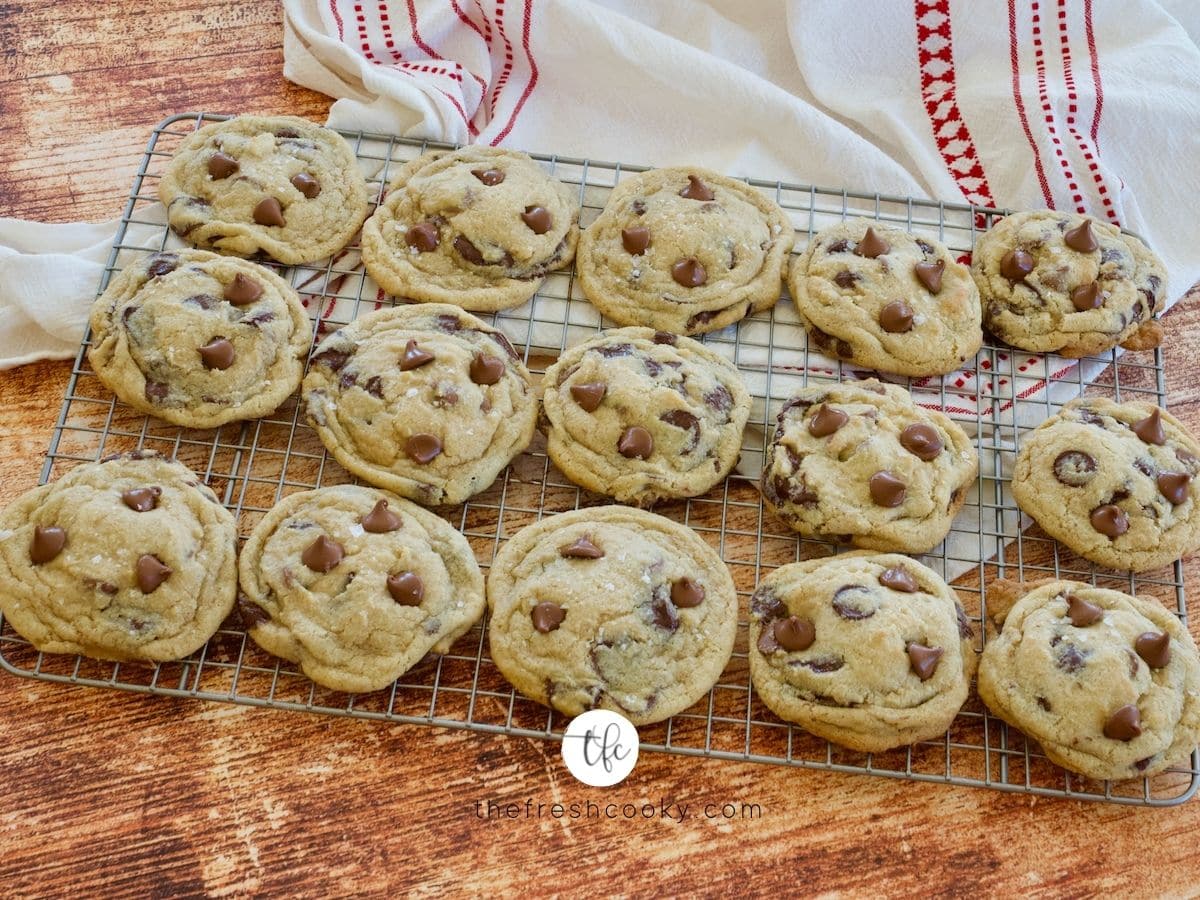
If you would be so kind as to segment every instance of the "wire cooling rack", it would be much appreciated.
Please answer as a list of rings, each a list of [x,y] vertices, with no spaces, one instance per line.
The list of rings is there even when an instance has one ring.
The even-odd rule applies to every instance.
[[[870,376],[810,350],[786,298],[775,309],[705,338],[706,343],[739,365],[755,399],[738,469],[727,481],[702,497],[661,505],[656,511],[692,527],[717,549],[733,574],[743,608],[733,659],[707,698],[667,722],[641,728],[642,750],[990,788],[1029,794],[1152,806],[1181,804],[1197,791],[1200,757],[1152,779],[1117,783],[1089,781],[1053,766],[1034,743],[989,714],[974,695],[942,739],[873,755],[842,749],[778,720],[750,689],[745,608],[757,581],[782,564],[835,552],[835,546],[799,538],[763,509],[756,485],[776,411],[801,386]],[[1133,577],[1097,570],[1021,518],[1008,493],[1009,473],[1022,435],[1079,393],[1164,402],[1163,361],[1160,352],[1109,354],[1076,362],[1030,356],[988,345],[969,368],[942,379],[900,379],[922,404],[944,409],[969,433],[982,457],[977,482],[947,541],[920,559],[954,580],[982,646],[988,584],[998,578],[1066,577],[1157,597],[1187,622],[1181,565]],[[317,687],[290,665],[266,654],[231,620],[200,651],[185,660],[153,666],[41,654],[0,622],[0,665],[10,673],[46,681],[559,741],[567,720],[512,691],[489,658],[484,621],[469,631],[444,657],[429,656],[387,690],[353,696]],[[269,417],[207,431],[183,429],[149,418],[115,401],[86,365],[88,335],[80,348],[42,470],[42,484],[81,462],[136,448],[157,449],[199,471],[236,516],[242,538],[274,503],[293,492],[354,480],[331,458],[305,422],[295,395]],[[816,229],[856,214],[935,236],[959,253],[967,254],[996,211],[958,204],[749,179],[748,183],[777,200],[794,221],[799,250]],[[549,461],[540,436],[486,492],[441,513],[466,535],[485,570],[501,542],[542,516],[609,501],[574,487]],[[536,376],[565,348],[588,338],[605,324],[581,296],[569,271],[552,274],[530,304],[488,317],[509,335]],[[185,135],[219,115],[174,115],[155,127],[135,179],[99,290],[130,260],[177,242],[167,229],[154,190],[167,160]],[[300,291],[313,319],[314,342],[362,313],[393,303],[361,272],[356,243],[321,266],[273,267]],[[596,217],[613,185],[642,167],[534,154],[558,179],[577,187],[584,226]],[[440,144],[344,131],[379,198],[394,166]]]

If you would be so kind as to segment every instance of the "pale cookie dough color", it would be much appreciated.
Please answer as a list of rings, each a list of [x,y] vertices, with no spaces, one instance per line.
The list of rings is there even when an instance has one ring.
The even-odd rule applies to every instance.
[[[186,657],[204,645],[232,609],[236,593],[236,532],[234,520],[212,491],[187,467],[149,452],[138,452],[77,466],[55,482],[29,491],[0,513],[0,610],[9,624],[39,650],[50,653],[76,653],[104,660],[168,661]]]
[[[1167,271],[1160,259],[1137,238],[1122,233],[1117,227],[1078,214],[1043,210],[1007,215],[979,238],[973,251],[972,272],[982,297],[985,326],[991,333],[1012,346],[1035,352],[1053,352],[1070,358],[1096,354],[1118,345],[1137,351],[1158,346],[1162,328],[1153,317],[1166,301]]]
[[[989,710],[1039,743],[1048,758],[1062,767],[1091,778],[1117,780],[1151,776],[1176,763],[1183,763],[1200,738],[1200,657],[1186,628],[1156,601],[1071,581],[1052,581],[1029,590],[1003,617],[999,636],[988,641],[979,666],[978,691]]]
[[[367,188],[350,145],[336,132],[297,117],[263,117],[247,115],[203,126],[180,143],[157,188],[172,230],[189,243],[226,254],[248,256],[261,252],[287,265],[311,262],[334,254],[350,242],[369,211]]]
[[[918,407],[904,389],[871,380],[805,388],[781,408],[759,484],[767,507],[801,535],[877,550],[924,554],[944,539],[978,471],[978,456],[964,431],[944,414]]]
[[[874,370],[910,376],[930,376],[953,372],[975,356],[982,343],[980,296],[967,267],[957,262],[948,249],[932,237],[914,235],[902,229],[860,219],[834,225],[819,232],[789,270],[789,287],[795,304],[816,347],[828,355]]]
[[[765,704],[781,718],[827,740],[860,751],[877,752],[939,737],[948,729],[965,700],[976,661],[972,629],[954,591],[931,570],[904,556],[854,553],[790,564],[776,570],[762,580],[751,600],[749,654],[753,687]]]
[[[431,652],[444,654],[481,616],[485,606],[483,578],[466,538],[439,516],[389,493],[362,486],[342,485],[293,494],[271,509],[250,534],[239,558],[240,585],[246,597],[238,602],[241,617],[252,639],[267,652],[296,663],[310,679],[334,690],[361,692],[385,688]]]
[[[579,232],[577,191],[554,178],[525,153],[471,145],[456,151],[431,151],[404,165],[393,180],[385,200],[364,226],[362,256],[369,275],[387,292],[402,298],[454,304],[467,310],[494,311],[521,305],[536,293],[547,273],[568,266],[574,255]]]
[[[234,421],[256,418],[270,413],[299,386],[311,337],[311,323],[295,291],[285,281],[266,268],[244,260],[196,250],[181,250],[148,256],[122,270],[92,306],[91,317],[92,335],[87,357],[98,378],[124,402],[141,411],[177,425],[195,428],[211,428]]]
[[[607,317],[621,325],[639,325],[680,334],[694,334],[721,329],[755,312],[771,308],[779,299],[784,268],[794,240],[794,230],[784,211],[765,194],[741,181],[695,167],[658,169],[627,177],[613,190],[600,216],[582,233],[576,269],[578,281],[586,297]]]
[[[518,532],[497,553],[488,577],[490,655],[503,675],[523,694],[570,717],[596,707],[620,712],[636,725],[658,722],[688,708],[710,692],[732,654],[737,625],[738,603],[732,578],[716,552],[689,528],[654,514],[626,507],[610,506],[584,509],[547,518]]]
[[[659,500],[700,495],[722,480],[736,464],[750,407],[749,395],[735,366],[695,340],[645,328],[633,327],[606,331],[566,352],[546,373],[543,402],[548,428],[548,455],[572,482],[627,503],[648,506]]]
[[[1023,438],[1013,471],[1012,490],[1016,503],[1050,535],[1088,560],[1110,568],[1140,572],[1165,566],[1200,547],[1200,507],[1195,480],[1200,473],[1200,445],[1175,417],[1151,404],[1142,402],[1117,403],[1103,398],[1074,401]]]
[[[525,367],[505,335],[458,308],[442,304],[420,304],[380,310],[360,318],[324,339],[313,356],[302,388],[308,419],[331,454],[348,470],[375,485],[427,505],[459,503],[489,486],[510,461],[530,443],[536,426],[538,403]]]

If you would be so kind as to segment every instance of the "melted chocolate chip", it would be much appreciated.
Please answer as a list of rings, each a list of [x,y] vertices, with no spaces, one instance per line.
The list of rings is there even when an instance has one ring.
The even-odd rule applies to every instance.
[[[153,554],[143,554],[138,558],[135,569],[136,581],[139,590],[144,594],[152,593],[174,572]]]
[[[493,168],[483,169],[472,170],[471,174],[482,183],[488,186],[494,186],[502,183],[505,179],[505,175],[504,171]]]
[[[307,173],[299,173],[290,179],[290,183],[307,199],[313,199],[321,193],[321,186],[319,180]]]
[[[879,322],[885,332],[897,334],[907,332],[912,329],[914,314],[910,306],[905,301],[894,301],[884,306],[880,313]]]
[[[676,409],[661,414],[659,418],[664,422],[678,428],[691,431],[691,436],[689,449],[699,442],[700,426],[699,419],[693,414],[685,410]]]
[[[689,184],[679,192],[679,196],[688,199],[703,201],[711,201],[715,199],[715,195],[712,191],[701,179],[694,175],[688,175]]]
[[[383,399],[383,382],[381,376],[376,375],[369,378],[363,387],[367,393],[379,399]]]
[[[1156,476],[1156,470],[1152,462],[1145,459],[1139,458],[1134,460],[1132,465],[1135,470],[1148,477],[1152,478]]]
[[[146,512],[155,509],[162,492],[161,487],[154,486],[150,487],[128,489],[122,493],[121,498],[125,506],[136,512]]]
[[[856,255],[866,258],[876,258],[889,252],[891,248],[890,243],[880,236],[872,227],[868,227],[864,236],[859,241],[854,251]]]
[[[1127,532],[1129,527],[1129,521],[1125,512],[1117,506],[1112,504],[1107,504],[1094,508],[1090,515],[1090,523],[1094,529],[1110,538],[1115,538]]]
[[[422,579],[410,570],[387,577],[386,584],[388,592],[394,601],[400,605],[413,607],[420,606],[424,595],[424,587]]]
[[[963,640],[968,640],[974,637],[974,632],[961,605],[956,603],[956,616],[959,634]]]
[[[254,302],[262,296],[263,288],[258,282],[241,273],[237,273],[233,279],[224,289],[224,299],[235,306],[243,306]]]
[[[686,287],[697,287],[702,285],[706,282],[707,274],[701,263],[694,257],[686,257],[675,262],[671,268],[672,277],[680,285]]]
[[[572,544],[560,546],[559,550],[560,556],[566,558],[591,559],[599,559],[605,556],[604,551],[592,542],[588,536],[579,536]]]
[[[679,618],[675,606],[670,603],[664,585],[660,585],[655,591],[649,606],[652,621],[658,627],[672,633],[678,630],[679,624]]]
[[[618,442],[618,453],[627,458],[647,459],[652,453],[654,445],[653,438],[647,430],[639,426],[632,426],[625,429]]]
[[[29,552],[31,562],[35,565],[40,565],[51,561],[59,555],[65,546],[67,538],[65,530],[55,526],[35,526]]]
[[[727,412],[732,408],[733,402],[733,398],[731,392],[723,385],[718,385],[712,390],[704,394],[704,398],[706,405],[715,410],[721,412]]]
[[[880,506],[891,508],[899,506],[904,502],[906,494],[906,484],[889,471],[883,470],[872,475],[869,481],[869,491],[873,502]]]
[[[462,323],[457,316],[450,314],[439,314],[435,320],[436,327],[440,330],[447,333],[456,333],[462,330]]]
[[[219,301],[213,296],[206,294],[196,294],[188,297],[181,301],[182,304],[195,306],[204,310],[210,310],[215,308]]]
[[[824,438],[836,432],[848,421],[849,417],[845,412],[830,407],[823,403],[817,407],[815,412],[809,419],[807,427],[810,434],[817,438]]]
[[[1070,450],[1059,454],[1053,464],[1054,475],[1059,482],[1067,486],[1078,487],[1087,484],[1094,476],[1097,469],[1097,462],[1092,456],[1081,451]]]
[[[254,222],[260,225],[281,227],[285,225],[285,220],[280,202],[275,197],[265,197],[255,207],[252,214]]]
[[[1166,633],[1146,632],[1139,635],[1135,641],[1135,649],[1138,655],[1153,669],[1161,669],[1168,665],[1171,659],[1170,638]]]
[[[912,669],[921,681],[926,681],[932,677],[944,652],[943,648],[937,647],[929,647],[912,641],[906,648]]]
[[[590,413],[597,409],[605,396],[607,389],[606,382],[581,383],[571,386],[570,391],[572,397],[583,410]]]
[[[846,585],[838,589],[835,593],[832,600],[832,607],[839,616],[848,620],[860,620],[869,618],[875,614],[877,607],[877,601],[870,589],[860,585]]]
[[[376,534],[389,533],[401,528],[402,520],[398,514],[389,509],[388,500],[380,499],[369,512],[362,516],[360,523],[365,532]]]
[[[945,265],[944,259],[933,262],[919,262],[914,265],[914,275],[929,292],[936,295],[941,292]]]
[[[1085,219],[1079,226],[1064,233],[1064,242],[1070,248],[1079,252],[1090,253],[1098,249],[1099,245],[1093,233],[1090,220]]]
[[[1104,614],[1103,608],[1073,595],[1066,597],[1068,606],[1066,613],[1072,624],[1077,627],[1087,627],[1101,620]]]
[[[144,393],[147,400],[151,402],[160,402],[166,398],[169,392],[169,386],[163,383],[147,380],[145,384]]]
[[[1173,505],[1180,505],[1187,501],[1189,490],[1189,485],[1192,479],[1189,474],[1174,472],[1164,472],[1157,475],[1156,482],[1159,492]]]
[[[476,265],[486,265],[486,261],[478,249],[467,239],[464,236],[460,235],[454,239],[453,244],[454,249],[467,261]]]
[[[822,658],[807,660],[799,660],[794,663],[809,669],[815,673],[822,674],[838,671],[844,666],[844,660],[833,657],[824,657]]]
[[[534,234],[541,235],[549,231],[552,226],[552,215],[545,207],[533,205],[526,208],[519,216]]]
[[[437,224],[427,220],[411,226],[405,233],[405,241],[406,245],[413,248],[422,253],[434,251],[440,244],[440,236]]]
[[[238,161],[225,153],[218,151],[208,158],[207,171],[210,177],[215,180],[221,180],[227,178],[239,169]]]
[[[566,613],[557,603],[545,601],[534,606],[531,612],[532,625],[539,633],[546,634],[556,630],[565,619]]]
[[[349,352],[333,349],[327,349],[316,354],[312,359],[312,364],[317,364],[325,366],[334,372],[338,372],[344,367],[350,356]]]
[[[1077,287],[1071,291],[1070,298],[1075,309],[1079,311],[1085,311],[1098,308],[1102,305],[1105,296],[1098,283],[1094,281]]]
[[[880,584],[892,590],[904,593],[913,593],[919,591],[919,585],[908,570],[902,567],[892,567],[883,571],[878,578]]]
[[[1130,428],[1143,442],[1160,446],[1166,442],[1166,435],[1161,422],[1161,410],[1156,407],[1148,416],[1132,424]]]
[[[1001,261],[1000,268],[1001,274],[1011,282],[1022,282],[1033,270],[1034,265],[1032,256],[1023,249],[1017,248],[1005,254]]]
[[[671,601],[677,608],[693,608],[699,606],[706,596],[705,588],[701,584],[689,577],[685,576],[672,583],[670,595]]]
[[[409,339],[407,343],[399,365],[401,371],[409,371],[421,367],[431,362],[436,358],[433,354],[421,349],[415,339]]]
[[[1140,711],[1136,705],[1127,705],[1119,708],[1108,718],[1103,727],[1103,735],[1109,739],[1127,742],[1137,737],[1142,733]]]
[[[1070,674],[1074,674],[1084,667],[1088,653],[1079,649],[1075,644],[1063,640],[1061,636],[1057,635],[1050,642],[1055,651],[1055,662],[1057,667]]]
[[[791,652],[799,652],[807,649],[815,642],[815,628],[812,622],[795,616],[786,618],[775,621],[772,628],[774,638],[780,647]]]
[[[834,283],[839,287],[845,289],[850,289],[861,279],[858,275],[848,270],[840,270],[834,277]]]
[[[469,366],[469,377],[474,383],[484,385],[493,385],[500,381],[505,371],[505,363],[497,357],[481,353],[476,353]]]
[[[936,458],[941,452],[943,448],[943,443],[937,430],[928,424],[920,423],[914,423],[903,430],[900,436],[900,442],[903,448],[924,461],[930,461]]]
[[[850,252],[850,242],[845,239],[840,239],[830,244],[827,248],[827,252],[831,254]]]
[[[648,228],[641,226],[622,229],[622,244],[626,252],[632,255],[640,255],[648,248],[650,240],[650,233]]]
[[[304,550],[301,556],[301,560],[305,566],[314,571],[321,573],[327,573],[337,566],[346,555],[342,546],[323,534]]]
[[[408,438],[405,445],[405,451],[409,458],[422,465],[429,463],[441,453],[443,448],[440,440],[437,436],[427,433],[415,433]]]
[[[231,367],[235,360],[235,350],[231,342],[223,337],[216,337],[211,341],[198,349],[203,365],[208,369],[225,370]]]
[[[146,273],[148,277],[153,278],[160,277],[173,271],[179,266],[179,259],[177,255],[164,253],[153,256],[148,263]]]

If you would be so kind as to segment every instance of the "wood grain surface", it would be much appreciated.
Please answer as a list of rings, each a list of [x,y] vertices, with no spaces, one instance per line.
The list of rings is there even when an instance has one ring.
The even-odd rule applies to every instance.
[[[556,744],[57,686],[0,675],[0,894],[7,896],[329,895],[409,892],[716,894],[838,891],[857,894],[1090,893],[1193,894],[1200,890],[1195,834],[1200,822],[1200,800],[1168,810],[1144,810],[754,765],[646,754],[625,784],[607,791],[585,788],[564,771]],[[281,13],[275,3],[158,1],[0,2],[0,214],[61,222],[117,216],[152,125],[172,111],[285,112],[323,120],[330,100],[282,79]],[[0,505],[34,485],[71,366],[47,362],[0,374]],[[1192,296],[1166,316],[1169,407],[1194,430],[1200,430],[1200,296]],[[523,817],[527,798],[532,804],[687,803],[687,820]],[[757,804],[754,819],[707,819],[701,809],[707,803]],[[1200,558],[1186,564],[1194,633],[1200,620]],[[480,818],[475,805],[490,800],[521,805],[518,819]]]

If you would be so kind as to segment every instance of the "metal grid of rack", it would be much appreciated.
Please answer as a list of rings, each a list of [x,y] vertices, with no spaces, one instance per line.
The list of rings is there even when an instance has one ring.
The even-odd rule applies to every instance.
[[[1188,800],[1200,785],[1200,755],[1153,779],[1116,783],[1088,781],[1051,765],[1035,744],[991,715],[973,695],[944,738],[885,753],[866,754],[839,748],[775,718],[751,690],[746,649],[746,601],[759,579],[779,565],[836,551],[832,545],[799,538],[762,508],[756,484],[777,408],[800,386],[870,376],[813,352],[786,299],[776,309],[704,338],[706,343],[732,360],[746,377],[755,399],[739,465],[728,480],[702,497],[662,505],[655,510],[693,528],[719,551],[734,577],[743,607],[733,659],[707,698],[673,719],[641,729],[641,750],[775,764],[1133,805],[1168,806]],[[940,379],[888,379],[907,385],[919,402],[943,409],[968,432],[982,456],[977,483],[946,541],[921,560],[951,578],[983,643],[988,584],[998,578],[1066,577],[1157,597],[1187,622],[1181,565],[1138,576],[1106,572],[1075,556],[1021,518],[1006,487],[1021,436],[1079,393],[1164,402],[1162,354],[1108,354],[1079,361],[1047,360],[988,345],[966,371]],[[0,666],[12,674],[55,682],[552,740],[560,740],[567,719],[513,692],[489,658],[484,620],[443,656],[426,658],[387,690],[353,696],[317,687],[289,664],[267,655],[230,621],[200,651],[185,660],[152,666],[41,654],[0,622]],[[354,480],[330,457],[303,418],[297,395],[263,419],[200,432],[168,425],[118,403],[87,367],[87,335],[77,357],[40,477],[43,484],[80,462],[135,448],[157,449],[199,471],[237,518],[242,538],[276,501],[297,491]],[[998,211],[919,199],[747,179],[789,212],[801,249],[815,230],[851,216],[863,216],[936,236],[956,252],[967,253]],[[465,534],[485,572],[502,540],[545,515],[608,502],[573,485],[549,461],[540,436],[491,487],[462,506],[438,510]],[[580,295],[570,270],[551,275],[531,303],[487,317],[508,334],[536,376],[561,352],[607,325]],[[156,201],[155,184],[177,144],[197,126],[226,117],[201,113],[172,116],[155,127],[138,170],[99,289],[132,258],[166,248],[172,239]],[[312,316],[314,342],[362,313],[393,303],[365,277],[354,245],[319,266],[273,267],[299,290]],[[559,179],[578,188],[584,226],[596,217],[613,185],[637,166],[534,154]],[[393,167],[438,144],[379,135],[343,132],[380,197]]]

